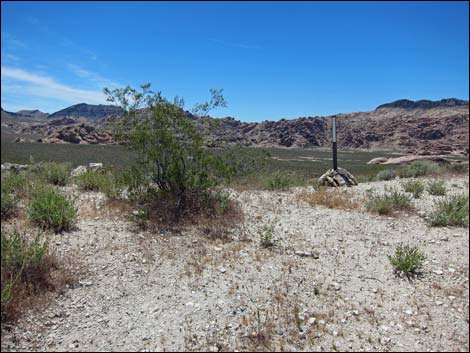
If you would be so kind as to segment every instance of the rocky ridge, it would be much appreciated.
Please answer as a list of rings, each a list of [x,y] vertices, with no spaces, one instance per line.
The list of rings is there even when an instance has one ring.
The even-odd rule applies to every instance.
[[[416,101],[402,100],[382,105],[369,112],[357,112],[337,115],[338,148],[373,149],[393,149],[415,154],[458,154],[469,155],[469,110],[468,101],[451,98],[435,102],[424,100]],[[200,117],[187,113],[188,118],[193,119],[206,138],[209,147],[219,147],[229,144],[239,144],[247,146],[300,148],[309,147],[330,147],[331,123],[330,117],[302,117],[290,120],[284,119],[277,121],[243,122],[230,117],[215,119],[208,117]],[[22,120],[16,124],[9,119],[7,125],[22,133],[34,133],[58,143],[60,141],[74,143],[114,143],[106,130],[112,122],[119,118],[120,109],[114,106],[79,104],[49,115],[47,121],[33,123]],[[85,124],[96,129],[85,128],[84,133],[102,131],[109,137],[77,135],[77,128],[69,127]],[[70,130],[75,130],[73,137],[69,138]],[[218,124],[207,124],[206,122],[215,120]],[[2,110],[2,124],[4,115]]]

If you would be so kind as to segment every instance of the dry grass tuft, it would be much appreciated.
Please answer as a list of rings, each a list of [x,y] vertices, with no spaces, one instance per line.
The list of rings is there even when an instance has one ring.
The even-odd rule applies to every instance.
[[[316,191],[310,192],[302,192],[297,196],[297,200],[304,202],[312,206],[323,206],[329,208],[350,210],[360,208],[361,204],[357,199],[354,199],[353,195],[349,192],[336,189],[333,190],[321,189]]]

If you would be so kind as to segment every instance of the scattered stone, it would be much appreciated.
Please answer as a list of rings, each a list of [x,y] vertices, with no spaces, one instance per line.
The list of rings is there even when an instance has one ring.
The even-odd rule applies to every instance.
[[[354,176],[346,170],[341,168],[337,168],[336,170],[330,169],[317,180],[322,185],[334,187],[349,186],[358,185],[358,184]]]
[[[334,291],[339,291],[341,288],[340,284],[336,282],[332,282],[331,284],[330,282],[330,288],[336,290]]]
[[[72,176],[70,177],[76,177],[86,172],[89,169],[85,166],[81,165],[71,171],[70,175]]]
[[[89,164],[88,168],[93,171],[95,171],[103,168],[103,163],[89,163]]]

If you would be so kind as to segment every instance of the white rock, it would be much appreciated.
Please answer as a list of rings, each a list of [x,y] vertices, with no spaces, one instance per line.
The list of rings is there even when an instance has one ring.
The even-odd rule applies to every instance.
[[[89,169],[95,171],[99,169],[103,168],[103,163],[89,163]]]
[[[70,175],[72,176],[70,177],[76,177],[86,172],[89,169],[85,166],[81,165],[71,171]]]

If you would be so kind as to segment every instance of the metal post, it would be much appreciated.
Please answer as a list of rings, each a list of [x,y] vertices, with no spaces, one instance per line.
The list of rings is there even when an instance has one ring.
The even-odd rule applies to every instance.
[[[337,149],[336,130],[336,118],[334,115],[332,118],[332,127],[333,145],[333,169],[336,170],[337,170]]]

